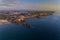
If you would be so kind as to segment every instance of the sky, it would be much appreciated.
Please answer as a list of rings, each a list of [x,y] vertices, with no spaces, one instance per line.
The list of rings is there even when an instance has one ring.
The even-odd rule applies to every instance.
[[[60,10],[60,0],[0,0],[0,10],[22,10],[26,9],[27,10]]]

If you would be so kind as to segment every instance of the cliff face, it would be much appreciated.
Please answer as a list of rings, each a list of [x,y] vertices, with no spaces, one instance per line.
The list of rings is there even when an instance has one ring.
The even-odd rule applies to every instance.
[[[20,22],[24,20],[25,18],[26,17],[22,15],[18,17],[17,16],[16,21]]]

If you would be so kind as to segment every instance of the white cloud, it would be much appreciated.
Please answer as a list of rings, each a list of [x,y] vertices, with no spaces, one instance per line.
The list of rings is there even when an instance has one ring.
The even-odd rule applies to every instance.
[[[40,9],[46,10],[50,9],[48,10],[52,9],[56,9],[55,8],[58,10],[59,9],[60,10],[59,6],[60,8],[59,4],[58,6],[52,6],[52,4],[50,4],[50,6],[48,6],[49,4],[44,5],[46,4],[43,5],[43,1],[42,4],[38,3],[33,3],[32,1],[32,3],[20,0],[0,0],[0,10],[5,9],[36,9],[40,10],[38,9],[42,10]],[[38,1],[40,2],[42,0]],[[48,3],[47,1],[46,3]],[[47,6],[46,7],[46,5],[47,5]]]
[[[0,0],[0,10],[5,9],[21,9],[22,8],[23,9],[25,7],[23,2],[22,2],[19,0]]]
[[[16,5],[23,4],[23,1],[17,0],[2,0],[3,3],[7,5]]]

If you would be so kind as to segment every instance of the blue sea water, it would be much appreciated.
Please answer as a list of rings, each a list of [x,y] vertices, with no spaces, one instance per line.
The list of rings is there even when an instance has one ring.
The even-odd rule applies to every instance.
[[[18,24],[14,23],[9,23],[11,22],[5,23],[0,23],[0,40],[60,40],[60,14],[58,13],[54,13],[54,15],[42,16],[44,17],[36,18],[32,18],[26,19],[26,23],[31,24],[31,27],[29,28],[24,25],[21,23]]]

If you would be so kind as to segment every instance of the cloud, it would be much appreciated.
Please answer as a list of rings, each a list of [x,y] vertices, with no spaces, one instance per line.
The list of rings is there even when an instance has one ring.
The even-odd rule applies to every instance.
[[[6,5],[15,5],[20,4],[20,1],[16,0],[2,0],[2,4],[3,3]]]
[[[0,10],[5,9],[21,9],[22,8],[23,9],[25,7],[23,3],[24,2],[22,2],[19,0],[0,0],[0,7],[1,9]]]
[[[60,8],[60,2],[59,4],[60,1],[59,0],[55,1],[57,0],[0,0],[0,10],[5,9],[30,9],[39,10],[43,9],[44,10],[52,10],[53,9],[60,10],[59,6]]]

